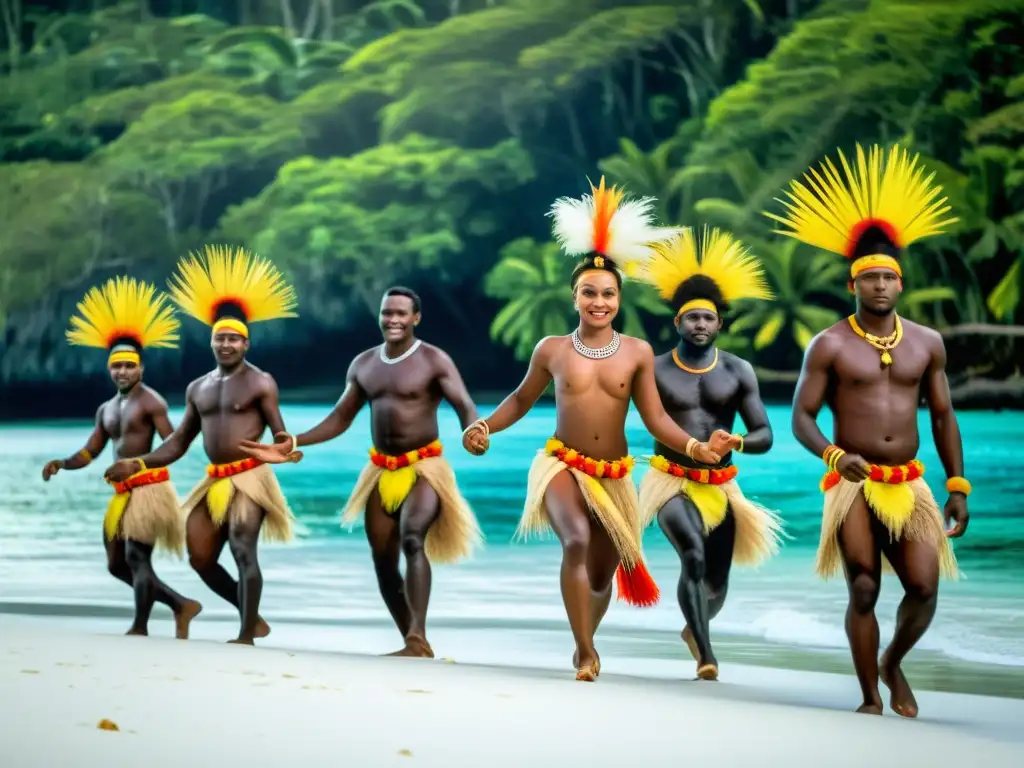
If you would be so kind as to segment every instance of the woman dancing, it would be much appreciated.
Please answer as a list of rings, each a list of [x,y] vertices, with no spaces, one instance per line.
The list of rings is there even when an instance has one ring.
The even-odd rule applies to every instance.
[[[616,574],[620,600],[639,606],[655,605],[659,592],[643,562],[638,494],[630,476],[634,461],[628,453],[624,421],[632,398],[649,432],[660,442],[701,463],[714,464],[734,445],[731,435],[717,430],[706,444],[698,441],[676,425],[663,408],[655,383],[653,349],[644,341],[617,333],[611,326],[619,308],[623,276],[632,274],[650,255],[649,244],[670,238],[676,231],[651,225],[651,198],[624,202],[621,189],[606,189],[603,177],[599,186],[581,199],[559,198],[550,210],[555,237],[568,257],[584,256],[572,272],[570,285],[580,324],[570,335],[543,338],[535,348],[525,378],[489,417],[477,420],[464,431],[463,444],[470,453],[481,456],[489,447],[489,436],[509,428],[526,415],[552,380],[555,386],[556,431],[530,467],[526,505],[517,532],[520,537],[553,529],[562,546],[561,591],[576,646],[573,662],[577,680],[594,681],[600,672],[600,660],[594,646],[594,634],[610,603],[612,578]]]

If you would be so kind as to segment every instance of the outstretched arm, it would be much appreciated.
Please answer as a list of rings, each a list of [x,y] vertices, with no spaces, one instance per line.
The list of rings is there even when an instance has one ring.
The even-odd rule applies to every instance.
[[[440,350],[435,350],[439,366],[438,383],[444,398],[454,409],[458,415],[463,431],[478,418],[477,409],[454,362],[447,353]]]
[[[88,466],[103,450],[109,440],[109,436],[102,424],[102,417],[104,406],[101,405],[97,411],[95,417],[94,429],[87,440],[84,447],[69,458],[52,460],[45,465],[43,471],[43,478],[46,482],[58,471],[62,469],[69,470],[76,470]]]
[[[491,415],[483,420],[489,433],[491,434],[505,430],[525,416],[543,393],[552,378],[550,371],[550,352],[553,341],[547,338],[538,342],[531,357],[527,373],[517,388],[501,402]]]
[[[692,436],[675,423],[665,410],[658,391],[654,370],[655,360],[652,347],[647,342],[640,342],[640,358],[633,383],[631,396],[649,433],[658,441],[676,452],[690,457],[703,463],[716,464],[721,460],[721,454],[711,451],[706,443],[698,443],[698,447],[695,451],[691,444]]]
[[[741,401],[739,407],[739,412],[747,431],[743,437],[742,452],[748,454],[765,454],[773,445],[773,433],[764,404],[760,397],[757,377],[752,366],[744,362],[740,367]]]
[[[824,334],[820,334],[811,341],[806,350],[799,378],[795,390],[791,425],[793,434],[806,449],[820,458],[830,443],[818,427],[816,419],[824,404],[828,385],[828,374],[834,358],[836,344]]]
[[[931,419],[933,439],[947,478],[963,478],[964,464],[961,434],[952,404],[946,372],[947,355],[942,339],[937,335],[933,343],[931,363],[927,371],[925,384]],[[946,506],[947,517],[956,520],[956,525],[949,534],[953,538],[963,535],[969,522],[966,506],[966,491],[952,491],[950,495],[950,501]]]
[[[347,430],[366,401],[366,394],[359,385],[356,376],[358,358],[351,363],[346,376],[346,386],[341,396],[332,410],[322,421],[311,429],[297,436],[296,440],[297,446],[309,446],[329,441],[341,435]]]

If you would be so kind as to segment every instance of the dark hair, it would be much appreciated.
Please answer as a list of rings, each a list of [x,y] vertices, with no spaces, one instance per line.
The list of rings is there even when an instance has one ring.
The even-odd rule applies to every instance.
[[[214,310],[214,322],[228,318],[238,320],[244,323],[249,322],[241,305],[237,302],[229,299],[218,304]]]
[[[622,284],[622,276],[617,266],[613,260],[606,256],[596,252],[592,252],[585,257],[573,270],[570,284],[572,289],[574,290],[582,273],[586,271],[597,270],[608,271],[614,275],[617,285],[621,290]],[[603,266],[597,266],[594,261],[598,258],[603,259]]]
[[[685,304],[695,299],[703,299],[713,302],[720,317],[728,311],[729,306],[726,302],[719,287],[712,279],[705,275],[698,274],[684,281],[677,289],[673,299],[672,305],[677,314]]]
[[[883,254],[897,259],[901,258],[902,253],[883,228],[876,225],[870,225],[858,239],[851,255],[852,260],[868,255]]]
[[[398,296],[405,297],[411,300],[413,307],[413,312],[418,314],[421,310],[421,301],[419,295],[411,289],[403,286],[392,286],[385,291],[383,295],[384,299],[394,296]]]

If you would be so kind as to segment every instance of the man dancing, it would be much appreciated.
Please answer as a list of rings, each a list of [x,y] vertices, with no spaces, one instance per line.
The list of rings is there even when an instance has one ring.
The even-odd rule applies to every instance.
[[[963,476],[962,444],[945,373],[946,351],[939,333],[899,317],[895,309],[902,287],[901,260],[907,245],[940,232],[957,219],[943,218],[949,210],[937,187],[905,150],[893,146],[886,160],[877,145],[867,153],[858,144],[856,172],[840,152],[845,181],[830,160],[804,177],[812,189],[792,181],[786,217],[766,214],[788,228],[781,233],[848,258],[857,312],[816,336],[807,349],[795,397],[792,429],[799,442],[825,462],[823,519],[816,571],[827,579],[843,566],[849,590],[846,628],[863,697],[859,713],[882,714],[878,675],[891,691],[890,707],[901,716],[916,717],[918,706],[900,664],[923,635],[935,614],[939,575],[955,578],[959,571],[949,538],[962,536],[968,525],[967,497],[972,487]],[[927,398],[935,444],[947,477],[946,521],[922,475],[926,469],[915,457],[919,444],[917,408],[922,396]],[[905,589],[892,642],[878,661],[879,629],[874,613],[883,565],[895,571]],[[816,424],[817,413],[826,402],[833,414],[833,442],[828,441]],[[946,532],[949,519],[956,524]]]
[[[437,411],[443,398],[453,406],[464,429],[477,418],[477,410],[452,359],[440,349],[415,338],[414,330],[421,320],[421,298],[407,287],[392,287],[383,294],[379,317],[384,343],[359,354],[350,365],[343,394],[330,414],[318,425],[295,438],[295,446],[309,446],[329,441],[345,433],[364,404],[370,403],[373,446],[370,450],[370,460],[360,475],[343,512],[343,522],[354,523],[365,510],[365,525],[381,595],[404,639],[404,648],[389,655],[433,657],[433,651],[426,637],[426,617],[432,581],[431,562],[451,563],[468,556],[482,538],[475,516],[461,494],[438,437]],[[297,458],[290,441],[269,446],[246,440],[241,449],[263,462],[278,463]],[[406,557],[405,581],[399,570],[399,552]]]
[[[107,367],[118,391],[112,399],[100,405],[96,413],[94,429],[84,448],[70,458],[48,461],[41,474],[46,482],[61,469],[76,470],[88,466],[112,439],[116,458],[130,460],[151,450],[156,433],[165,438],[172,433],[166,402],[158,393],[141,382],[144,370],[141,356],[143,348],[174,348],[179,324],[162,294],[157,294],[154,286],[121,276],[91,289],[77,306],[80,315],[72,317],[67,339],[73,345],[108,349]],[[103,526],[109,573],[134,588],[135,616],[127,635],[148,635],[148,620],[155,600],[167,605],[174,615],[177,639],[188,639],[190,621],[202,610],[200,603],[180,596],[157,577],[150,559],[155,546],[181,555],[184,538],[176,493],[167,470],[141,467],[116,481]]]
[[[623,202],[623,191],[605,187],[603,177],[599,186],[581,200],[562,198],[552,206],[555,236],[568,256],[582,256],[570,279],[571,294],[579,317],[579,326],[571,335],[542,338],[534,351],[524,380],[487,418],[476,421],[463,435],[464,446],[478,456],[489,448],[489,436],[509,428],[527,414],[550,382],[555,382],[556,432],[534,460],[528,478],[527,498],[518,531],[521,536],[553,529],[562,544],[561,591],[576,647],[573,659],[577,681],[595,681],[600,672],[600,661],[593,638],[610,602],[612,579],[616,577],[620,599],[637,606],[655,605],[660,594],[643,561],[637,491],[629,475],[635,460],[627,454],[625,423],[631,398],[649,431],[660,441],[697,461],[715,464],[735,441],[726,433],[718,430],[703,444],[674,423],[660,403],[654,376],[654,354],[647,342],[618,334],[611,326],[619,308],[623,273],[631,275],[650,254],[649,244],[669,237],[676,232],[651,226],[650,199]]]
[[[261,321],[294,316],[295,294],[269,262],[244,251],[208,246],[201,260],[191,256],[180,263],[171,285],[171,297],[182,310],[212,327],[211,345],[218,368],[190,383],[186,391],[186,408],[181,424],[158,449],[142,457],[118,461],[107,470],[108,479],[118,482],[138,471],[164,467],[182,458],[201,431],[209,463],[205,477],[194,489],[182,507],[187,519],[186,538],[191,565],[210,589],[241,610],[241,627],[235,643],[248,644],[269,634],[269,626],[257,615],[263,583],[257,556],[257,544],[261,531],[265,540],[290,541],[293,517],[271,468],[242,453],[238,446],[243,439],[257,440],[268,426],[274,434],[287,436],[279,408],[277,382],[245,359],[250,346],[248,325]],[[227,542],[240,572],[236,583],[217,560]]]
[[[773,436],[752,366],[736,356],[719,350],[715,344],[729,306],[740,299],[767,300],[773,298],[760,265],[729,233],[705,230],[699,248],[693,230],[686,229],[670,241],[653,244],[654,256],[642,267],[641,278],[655,286],[676,311],[674,322],[680,338],[677,347],[655,359],[654,374],[662,404],[676,423],[698,438],[707,438],[717,430],[731,433],[738,412],[748,432],[733,436],[737,452],[764,454],[771,448]],[[719,667],[711,646],[709,624],[724,606],[731,564],[756,565],[777,551],[780,526],[777,515],[745,497],[735,479],[739,471],[728,454],[714,467],[702,465],[656,440],[655,454],[638,488],[643,527],[655,518],[682,560],[677,592],[678,600],[687,624],[681,634],[697,664],[698,678],[716,680]]]

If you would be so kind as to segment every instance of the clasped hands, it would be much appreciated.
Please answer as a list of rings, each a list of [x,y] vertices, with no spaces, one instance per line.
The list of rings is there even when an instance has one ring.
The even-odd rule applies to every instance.
[[[295,438],[286,432],[279,432],[274,435],[276,441],[272,444],[266,444],[256,441],[244,440],[239,443],[240,450],[259,461],[269,464],[298,463],[304,456],[303,452],[295,449],[296,443]]]

